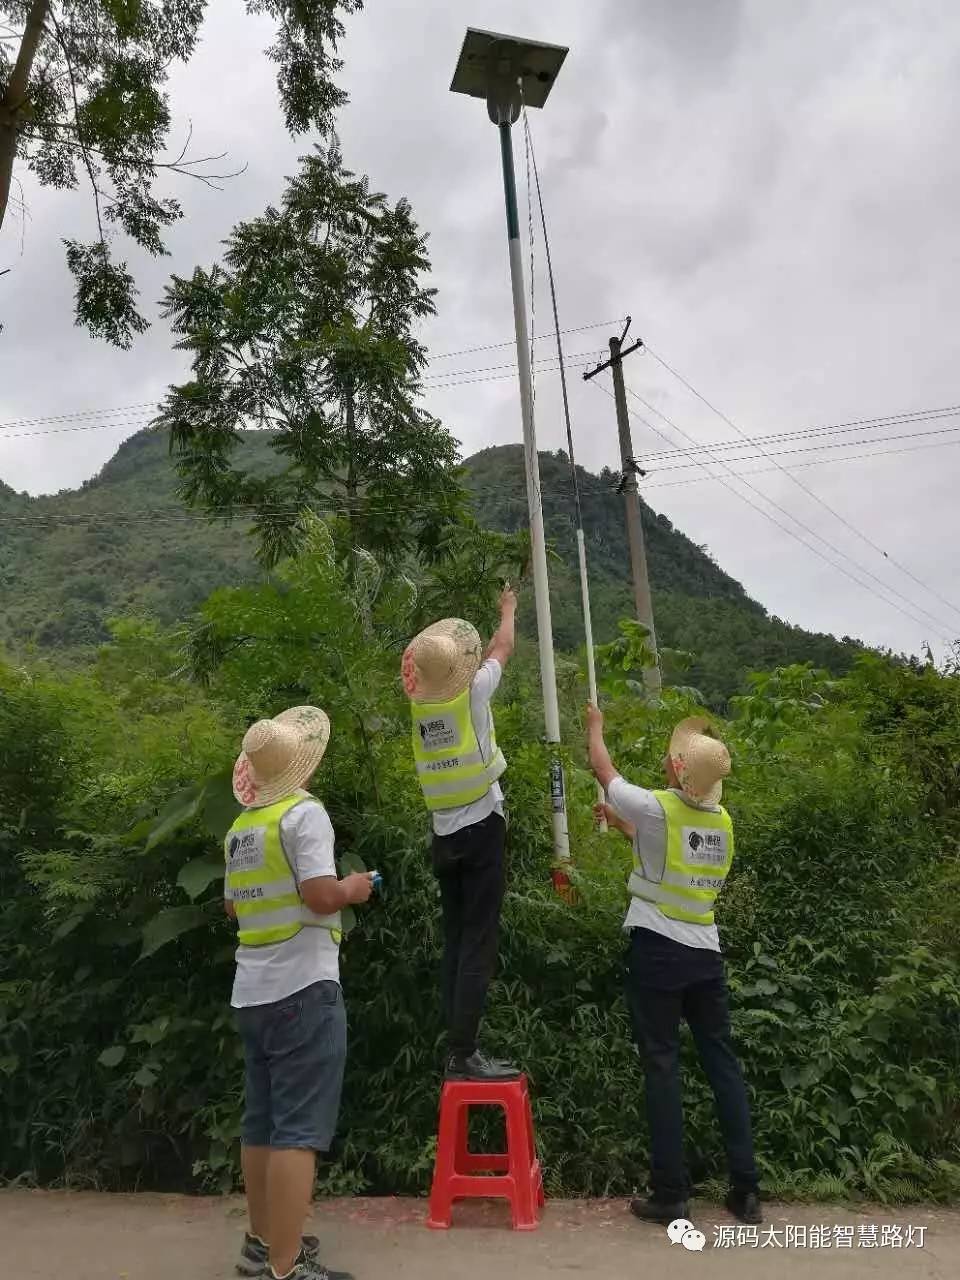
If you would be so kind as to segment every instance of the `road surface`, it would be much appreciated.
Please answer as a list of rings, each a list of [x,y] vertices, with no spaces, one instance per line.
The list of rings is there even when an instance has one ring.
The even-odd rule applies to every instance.
[[[425,1202],[405,1199],[321,1201],[314,1212],[312,1228],[323,1240],[322,1259],[365,1280],[571,1280],[578,1276],[595,1280],[673,1280],[678,1277],[773,1280],[867,1280],[947,1280],[960,1275],[960,1211],[910,1206],[898,1210],[820,1206],[766,1205],[767,1221],[756,1242],[735,1243],[733,1219],[710,1203],[694,1203],[690,1217],[707,1241],[699,1254],[671,1243],[665,1230],[634,1221],[621,1201],[552,1202],[539,1230],[527,1234],[510,1231],[505,1205],[488,1202],[459,1206],[450,1232],[433,1232],[423,1226]],[[1,1274],[17,1280],[229,1280],[245,1221],[242,1201],[232,1199],[0,1190],[0,1234],[7,1260]],[[725,1245],[716,1244],[720,1227],[728,1227]]]

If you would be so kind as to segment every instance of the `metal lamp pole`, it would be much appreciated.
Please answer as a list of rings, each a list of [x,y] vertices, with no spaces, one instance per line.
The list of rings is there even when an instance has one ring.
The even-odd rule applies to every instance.
[[[489,117],[499,130],[515,327],[524,446],[524,456],[546,740],[556,747],[561,739],[538,458],[536,442],[525,292],[511,128],[519,117],[521,106],[542,106],[567,51],[556,46],[539,44],[468,29],[451,90],[486,98]],[[551,787],[555,868],[561,871],[570,861],[564,775],[558,752],[551,761]]]

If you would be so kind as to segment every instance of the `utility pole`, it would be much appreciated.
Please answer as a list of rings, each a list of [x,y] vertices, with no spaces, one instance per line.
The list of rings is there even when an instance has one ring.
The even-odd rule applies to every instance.
[[[637,619],[649,630],[648,642],[653,654],[653,666],[644,669],[644,681],[650,700],[660,700],[661,679],[638,490],[637,475],[642,473],[634,457],[623,372],[623,358],[643,347],[642,339],[637,339],[629,348],[623,349],[622,344],[632,321],[629,316],[622,335],[609,338],[610,359],[584,374],[584,380],[588,381],[607,368],[612,372],[621,459],[621,481],[618,488],[623,494]]]
[[[516,342],[535,602],[547,744],[554,748],[550,777],[554,854],[554,883],[559,893],[567,890],[570,858],[563,765],[559,754],[560,727],[547,566],[533,406],[532,381],[511,127],[519,118],[522,106],[543,107],[568,49],[468,28],[450,90],[485,99],[489,120],[497,127],[499,135]]]

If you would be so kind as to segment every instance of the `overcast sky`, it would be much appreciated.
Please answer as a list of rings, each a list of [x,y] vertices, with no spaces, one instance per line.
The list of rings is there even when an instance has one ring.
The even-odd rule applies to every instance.
[[[447,88],[467,23],[571,46],[547,110],[532,113],[564,328],[633,316],[633,331],[750,436],[960,403],[960,234],[960,5],[947,0],[618,0],[470,0],[371,0],[349,26],[343,82],[352,97],[340,127],[347,162],[393,198],[407,194],[429,238],[440,312],[427,333],[432,355],[511,339],[512,319],[497,141],[482,101],[450,96]],[[878,444],[880,437],[960,427],[959,418],[827,438],[857,446],[783,458],[783,465],[825,457],[831,462],[792,473],[847,521],[843,524],[767,460],[730,462],[736,470],[762,469],[741,498],[697,469],[650,469],[645,495],[779,617],[912,652],[929,640],[938,655],[960,625],[960,556],[956,494],[960,432]],[[29,215],[25,228],[9,216],[0,242],[0,319],[0,480],[37,494],[74,486],[96,472],[143,419],[118,417],[109,428],[51,433],[57,423],[11,426],[11,421],[154,401],[184,368],[161,321],[129,354],[100,347],[71,325],[71,290],[59,239],[94,235],[87,195],[38,190],[23,172]],[[283,133],[271,65],[261,55],[271,27],[245,16],[241,0],[212,0],[202,45],[170,86],[179,135],[192,120],[196,145],[250,166],[219,195],[189,182],[178,189],[189,215],[170,237],[171,259],[138,267],[146,300],[158,299],[166,275],[211,262],[231,225],[275,200],[309,140],[292,143]],[[516,383],[510,377],[430,390],[429,405],[461,441],[464,453],[522,437]],[[595,328],[567,337],[576,459],[592,470],[619,464],[613,400],[579,378],[586,359],[617,329]],[[627,362],[628,385],[700,442],[732,440],[736,434],[644,353]],[[538,443],[548,449],[564,444],[556,374],[543,370],[537,381]],[[434,361],[430,373],[486,378],[512,355],[508,348]],[[685,441],[634,400],[631,406],[663,429],[670,445],[635,418],[634,451],[641,459]],[[536,326],[551,328],[542,250],[537,251]],[[855,583],[757,512],[759,506],[867,585]],[[916,445],[937,447],[841,463],[841,457]],[[756,489],[803,522],[805,530],[763,502]],[[515,129],[518,176],[525,174],[521,132]]]

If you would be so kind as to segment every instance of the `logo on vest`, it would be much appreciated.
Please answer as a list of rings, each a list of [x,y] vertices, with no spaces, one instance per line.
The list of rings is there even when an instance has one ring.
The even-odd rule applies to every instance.
[[[458,741],[457,727],[454,717],[449,715],[441,715],[428,720],[419,720],[418,725],[424,751],[432,752],[456,748]]]
[[[722,866],[727,860],[727,843],[726,832],[712,829],[684,828],[685,844],[692,854],[695,862]]]
[[[257,828],[233,834],[228,845],[229,872],[236,873],[259,869],[265,865],[265,828]]]

